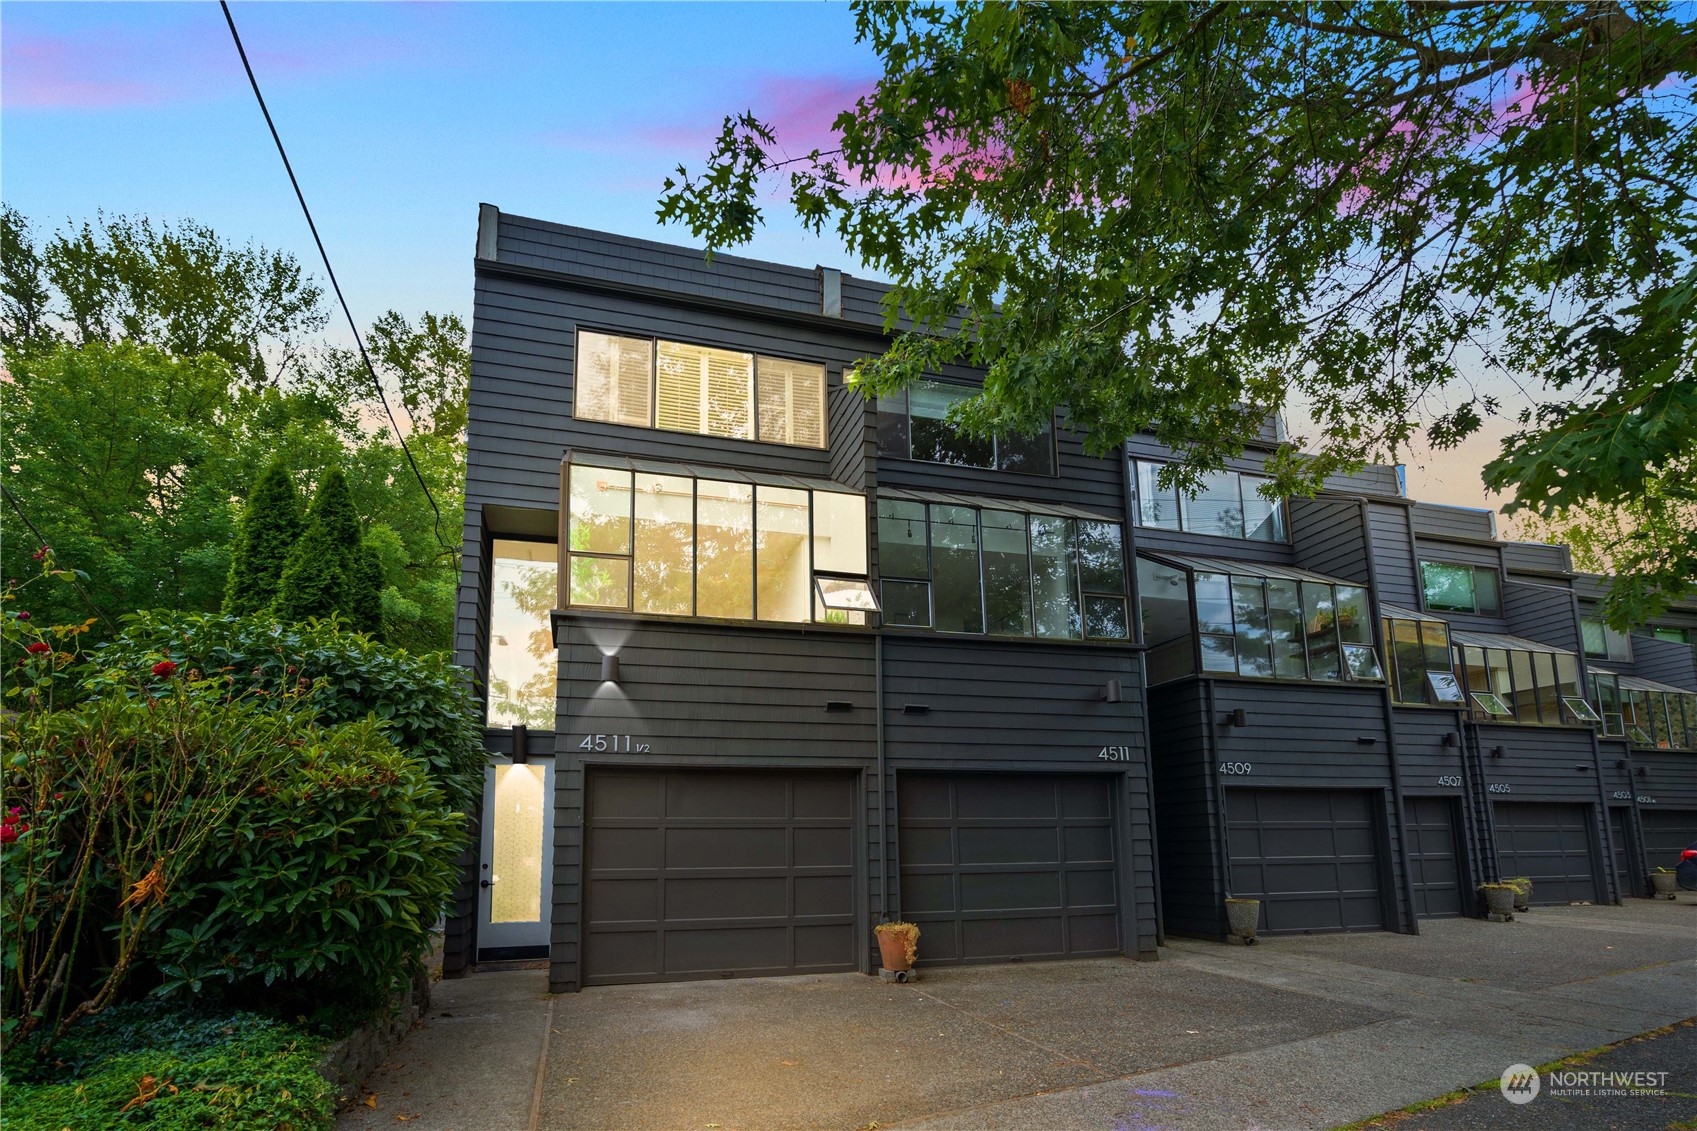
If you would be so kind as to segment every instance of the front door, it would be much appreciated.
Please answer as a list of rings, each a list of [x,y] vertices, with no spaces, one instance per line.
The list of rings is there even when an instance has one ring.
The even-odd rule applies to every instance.
[[[552,855],[554,770],[552,757],[516,764],[504,759],[487,769],[480,863],[478,959],[544,957],[548,955],[552,877],[546,864]]]

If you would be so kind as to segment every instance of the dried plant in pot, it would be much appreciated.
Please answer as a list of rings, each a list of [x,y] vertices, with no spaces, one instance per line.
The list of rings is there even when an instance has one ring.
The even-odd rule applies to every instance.
[[[1515,889],[1514,911],[1526,911],[1530,909],[1530,900],[1533,889],[1533,881],[1528,877],[1518,877],[1508,878],[1502,881]]]
[[[920,935],[919,928],[914,924],[902,921],[893,921],[879,924],[874,928],[880,949],[883,967],[893,972],[905,972],[911,970],[917,956],[917,941]]]
[[[1676,899],[1677,895],[1676,891],[1677,879],[1675,871],[1664,867],[1659,867],[1649,874],[1654,898]]]
[[[1485,894],[1488,916],[1505,920],[1512,919],[1517,893],[1516,887],[1509,882],[1482,884],[1480,890]]]

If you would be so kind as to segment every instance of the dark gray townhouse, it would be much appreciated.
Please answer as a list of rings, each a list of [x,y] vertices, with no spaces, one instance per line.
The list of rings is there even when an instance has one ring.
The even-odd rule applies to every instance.
[[[1260,497],[1256,449],[1191,500],[1160,486],[1161,447],[1133,441],[1119,457],[1092,458],[1060,414],[1041,435],[984,441],[960,434],[946,417],[978,379],[969,369],[937,373],[898,398],[869,403],[844,382],[854,363],[887,347],[879,286],[833,270],[764,263],[513,216],[483,205],[478,226],[464,557],[455,646],[485,695],[491,764],[480,842],[446,946],[451,973],[480,960],[547,956],[557,992],[594,984],[877,969],[872,926],[894,917],[920,924],[922,964],[971,963],[1098,955],[1153,957],[1166,931],[1221,936],[1226,895],[1258,895],[1267,931],[1415,930],[1422,916],[1472,914],[1479,881],[1531,873],[1544,900],[1612,900],[1641,886],[1651,851],[1697,819],[1690,644],[1635,635],[1633,660],[1591,669],[1582,611],[1598,594],[1559,548],[1499,543],[1486,513],[1410,503],[1391,468],[1372,468],[1289,505]],[[1642,726],[1653,707],[1629,693],[1655,683],[1666,733]],[[1598,679],[1629,697],[1610,710]]]

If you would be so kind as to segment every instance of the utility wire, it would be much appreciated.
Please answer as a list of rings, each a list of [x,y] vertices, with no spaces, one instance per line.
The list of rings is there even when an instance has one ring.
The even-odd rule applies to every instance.
[[[46,551],[51,545],[25,513],[15,497],[4,485],[0,485],[0,491],[32,535],[36,538],[38,547]],[[102,609],[94,601],[83,585],[75,570],[71,569],[66,571],[73,584],[91,611],[113,631],[117,632],[117,627]]]
[[[456,552],[443,537],[441,511],[406,442],[406,438],[394,416],[379,378],[370,359],[356,322],[340,287],[297,178],[261,91],[238,32],[227,0],[220,0],[220,5],[250,84],[300,205],[337,299],[343,311],[361,358],[411,469],[433,511],[435,537],[443,553],[450,555]]]

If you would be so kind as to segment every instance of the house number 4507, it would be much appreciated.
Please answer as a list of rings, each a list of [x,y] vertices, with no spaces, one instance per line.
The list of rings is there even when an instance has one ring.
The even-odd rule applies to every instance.
[[[645,742],[634,742],[631,735],[603,734],[586,735],[578,744],[578,749],[600,752],[623,752],[642,753],[651,751],[650,744]]]

